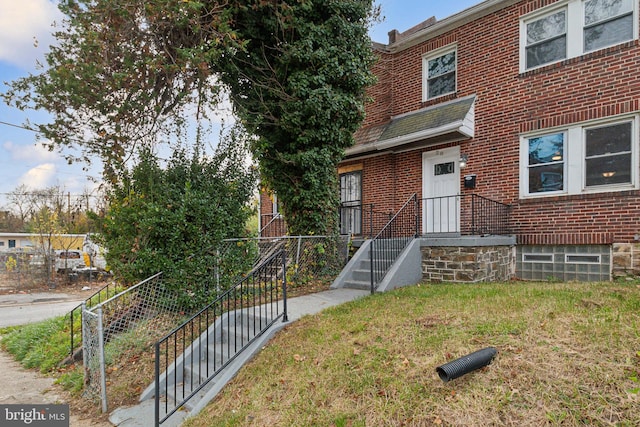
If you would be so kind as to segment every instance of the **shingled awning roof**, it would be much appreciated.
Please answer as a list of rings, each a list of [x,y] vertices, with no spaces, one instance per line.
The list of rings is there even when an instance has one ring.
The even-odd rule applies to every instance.
[[[431,145],[473,138],[475,125],[474,112],[475,95],[394,117],[385,125],[360,130],[355,134],[356,144],[346,150],[346,157],[353,157],[364,154],[371,154],[375,152],[388,152],[403,151],[420,148]]]

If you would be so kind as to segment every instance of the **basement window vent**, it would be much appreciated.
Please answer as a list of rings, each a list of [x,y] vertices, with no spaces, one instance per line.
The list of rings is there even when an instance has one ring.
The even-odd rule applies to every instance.
[[[553,255],[551,254],[530,254],[524,253],[523,256],[523,262],[530,263],[552,263],[553,261]]]
[[[601,264],[601,259],[600,255],[582,254],[567,254],[565,257],[565,262],[572,264]]]

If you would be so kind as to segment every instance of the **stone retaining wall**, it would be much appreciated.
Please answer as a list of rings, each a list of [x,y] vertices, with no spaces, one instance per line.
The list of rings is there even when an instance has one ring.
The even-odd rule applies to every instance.
[[[636,276],[640,276],[640,243],[614,243],[612,246],[613,257],[612,268],[612,278],[614,279],[619,277]]]
[[[427,246],[422,248],[422,270],[423,280],[429,282],[474,282],[506,281],[511,280],[515,275],[515,246],[445,246],[439,247]]]

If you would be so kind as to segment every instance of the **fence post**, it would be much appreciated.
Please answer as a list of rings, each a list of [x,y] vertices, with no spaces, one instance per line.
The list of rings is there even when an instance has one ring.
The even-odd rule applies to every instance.
[[[81,331],[83,346],[83,356],[84,378],[84,383],[87,384],[88,380],[88,364],[87,366],[88,359],[88,355],[87,348],[85,348],[87,341],[88,343],[87,337],[87,333],[85,325],[86,320],[85,317],[85,312],[87,308],[86,306],[86,302],[83,301],[81,305]]]
[[[417,194],[414,194],[414,198],[415,216],[415,237],[417,238],[419,235],[420,214],[419,203],[419,199],[417,198]]]
[[[154,375],[155,383],[154,390],[155,388],[154,399],[154,426],[158,427],[160,424],[159,419],[160,421],[160,342],[156,342],[154,346],[155,348],[155,362]]]
[[[370,290],[371,294],[374,294],[374,264],[373,266],[374,261],[373,250],[374,242],[373,229],[374,231],[373,224],[373,204],[370,204],[370,242],[369,246],[370,266]]]
[[[74,312],[77,307],[73,309],[72,309],[70,313],[70,355],[73,359],[74,343],[74,336],[73,338],[74,332]]]
[[[97,309],[98,335],[98,347],[100,367],[101,385],[102,412],[105,413],[108,411],[107,399],[106,386],[106,372],[104,352],[104,344],[103,323],[102,308],[100,305]]]
[[[297,277],[300,261],[300,252],[301,248],[302,236],[298,236],[298,241],[296,257],[295,270],[295,277]]]
[[[283,288],[283,322],[288,322],[287,301],[287,279],[286,264],[286,260],[287,252],[283,250],[282,253],[283,282],[282,284]]]

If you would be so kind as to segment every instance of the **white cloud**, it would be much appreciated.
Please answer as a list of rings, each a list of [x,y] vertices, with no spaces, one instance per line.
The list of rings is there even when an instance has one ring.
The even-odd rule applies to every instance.
[[[52,34],[54,21],[61,21],[62,15],[57,6],[57,0],[2,0],[0,4],[0,61],[4,61],[26,69],[32,69],[35,65],[37,59],[43,59],[43,54],[54,41]]]
[[[16,144],[11,141],[7,141],[3,143],[3,148],[10,153],[11,159],[17,161],[40,162],[49,162],[60,161],[61,157],[55,152],[51,152],[40,144],[32,144],[26,145]]]
[[[31,169],[18,179],[18,184],[23,184],[32,189],[41,189],[56,185],[56,177],[57,167],[52,163],[45,163]]]

